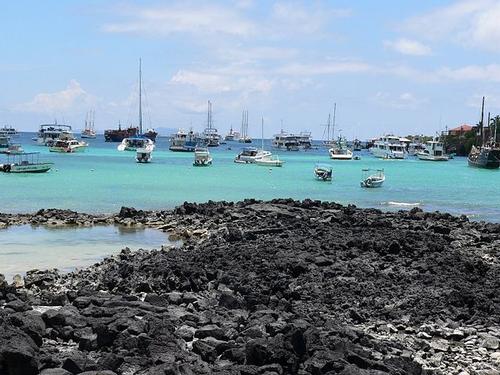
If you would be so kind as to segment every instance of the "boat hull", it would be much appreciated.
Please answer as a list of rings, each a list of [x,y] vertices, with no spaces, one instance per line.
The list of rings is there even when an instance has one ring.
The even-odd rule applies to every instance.
[[[477,152],[471,152],[468,157],[468,165],[471,167],[486,169],[498,169],[500,166],[500,150],[484,150],[484,149]]]
[[[52,167],[54,163],[40,163],[36,164],[28,164],[24,165],[14,164],[2,164],[0,170],[6,173],[44,173],[49,171]]]
[[[446,156],[437,156],[425,155],[417,154],[417,156],[419,160],[428,161],[448,161],[450,157]]]

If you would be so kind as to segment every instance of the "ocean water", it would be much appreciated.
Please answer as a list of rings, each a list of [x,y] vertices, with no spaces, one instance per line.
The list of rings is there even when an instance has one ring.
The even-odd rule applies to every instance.
[[[54,169],[46,174],[30,175],[0,174],[0,212],[32,212],[41,208],[63,208],[86,212],[110,213],[118,211],[121,206],[131,206],[142,209],[162,209],[171,208],[185,201],[204,202],[208,200],[240,200],[246,198],[270,199],[278,197],[307,198],[334,201],[345,204],[351,203],[363,207],[374,207],[387,210],[409,209],[415,205],[429,211],[438,210],[458,214],[464,214],[476,220],[500,221],[500,172],[470,168],[465,158],[456,158],[448,162],[439,163],[420,161],[415,159],[399,160],[383,160],[372,157],[366,150],[360,153],[361,161],[330,161],[326,149],[292,152],[272,150],[286,163],[282,168],[270,168],[253,165],[234,164],[233,159],[244,145],[232,142],[210,150],[214,160],[211,168],[192,167],[193,154],[168,151],[168,142],[166,138],[159,137],[151,164],[136,164],[134,152],[120,152],[116,150],[118,143],[105,143],[102,136],[94,140],[89,140],[90,146],[84,153],[66,154],[50,153],[47,148],[34,145],[31,139],[35,134],[23,134],[16,140],[24,145],[25,151],[40,151],[42,159],[54,162]],[[362,189],[359,184],[363,168],[384,168],[387,179],[381,189]],[[328,163],[333,167],[334,178],[331,183],[315,181],[312,170],[317,162]],[[266,140],[266,148],[270,149],[270,142]],[[261,146],[258,140],[254,145]]]
[[[68,228],[51,228],[40,226],[21,225],[23,226],[14,226],[4,229],[0,229],[0,273],[4,274],[9,282],[15,274],[24,275],[26,271],[33,269],[47,269],[56,267],[62,271],[70,271],[76,268],[88,266],[100,260],[104,257],[118,252],[126,246],[133,250],[142,249],[160,248],[164,244],[170,244],[166,233],[152,229],[140,229],[115,226],[97,226],[85,228],[74,227]]]

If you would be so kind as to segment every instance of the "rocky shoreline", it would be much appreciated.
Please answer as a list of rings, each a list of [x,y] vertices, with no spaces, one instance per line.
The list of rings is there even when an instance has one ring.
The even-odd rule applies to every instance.
[[[86,269],[67,274],[51,271],[33,271],[13,283],[0,278],[0,374],[42,374],[46,375],[91,374],[296,374],[500,374],[500,224],[477,222],[443,213],[426,213],[417,208],[407,211],[385,213],[378,210],[307,200],[301,202],[282,199],[266,202],[251,200],[235,203],[184,204],[171,211],[140,211],[125,207],[116,215],[88,215],[65,210],[42,210],[33,214],[0,214],[0,227],[24,224],[58,226],[115,224],[158,228],[183,241],[183,246],[136,252],[126,250]]]

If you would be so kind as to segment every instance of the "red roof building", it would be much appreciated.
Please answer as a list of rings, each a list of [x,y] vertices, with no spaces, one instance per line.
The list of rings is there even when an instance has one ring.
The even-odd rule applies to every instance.
[[[462,135],[471,131],[474,129],[472,126],[465,124],[464,124],[452,129],[451,128],[448,132],[448,135],[452,135],[454,136],[458,135]]]

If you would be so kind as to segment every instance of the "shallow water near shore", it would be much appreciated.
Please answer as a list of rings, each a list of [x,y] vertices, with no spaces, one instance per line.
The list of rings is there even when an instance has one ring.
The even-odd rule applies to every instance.
[[[52,268],[57,268],[63,272],[67,272],[90,265],[101,260],[105,257],[117,253],[126,246],[134,250],[141,248],[148,249],[159,248],[164,244],[170,244],[167,233],[148,228],[142,229],[115,226],[71,227],[52,228],[44,226],[37,226],[24,225],[20,226],[13,226],[0,230],[0,273],[5,275],[9,282],[15,274],[24,275],[26,271],[37,268],[42,270]]]
[[[416,160],[387,161],[375,158],[365,151],[360,153],[361,161],[330,161],[326,149],[311,150],[306,152],[289,152],[272,150],[286,163],[283,168],[269,168],[252,165],[239,165],[232,162],[243,145],[233,142],[211,150],[214,160],[213,166],[206,168],[192,167],[193,154],[169,152],[167,138],[159,137],[151,165],[136,164],[134,152],[117,152],[117,143],[105,143],[101,135],[96,140],[89,140],[90,146],[86,152],[78,154],[51,154],[46,147],[35,146],[31,140],[34,134],[25,133],[15,141],[23,144],[26,151],[41,151],[43,159],[55,162],[54,169],[48,173],[39,175],[26,175],[0,174],[0,212],[32,212],[42,208],[63,208],[92,213],[110,213],[119,211],[122,205],[135,207],[139,209],[170,209],[185,201],[204,202],[211,200],[241,200],[247,198],[267,199],[289,197],[296,199],[311,198],[386,210],[410,209],[416,206],[428,211],[438,210],[455,214],[464,214],[475,220],[500,221],[500,171],[482,170],[468,167],[466,158],[456,158],[448,162],[435,163]],[[362,189],[359,185],[362,168],[385,169],[386,181],[381,189]],[[330,183],[316,181],[313,176],[313,169],[316,162],[330,163],[334,170],[334,180]],[[258,140],[253,146],[261,146]],[[270,149],[269,140],[265,148]]]

